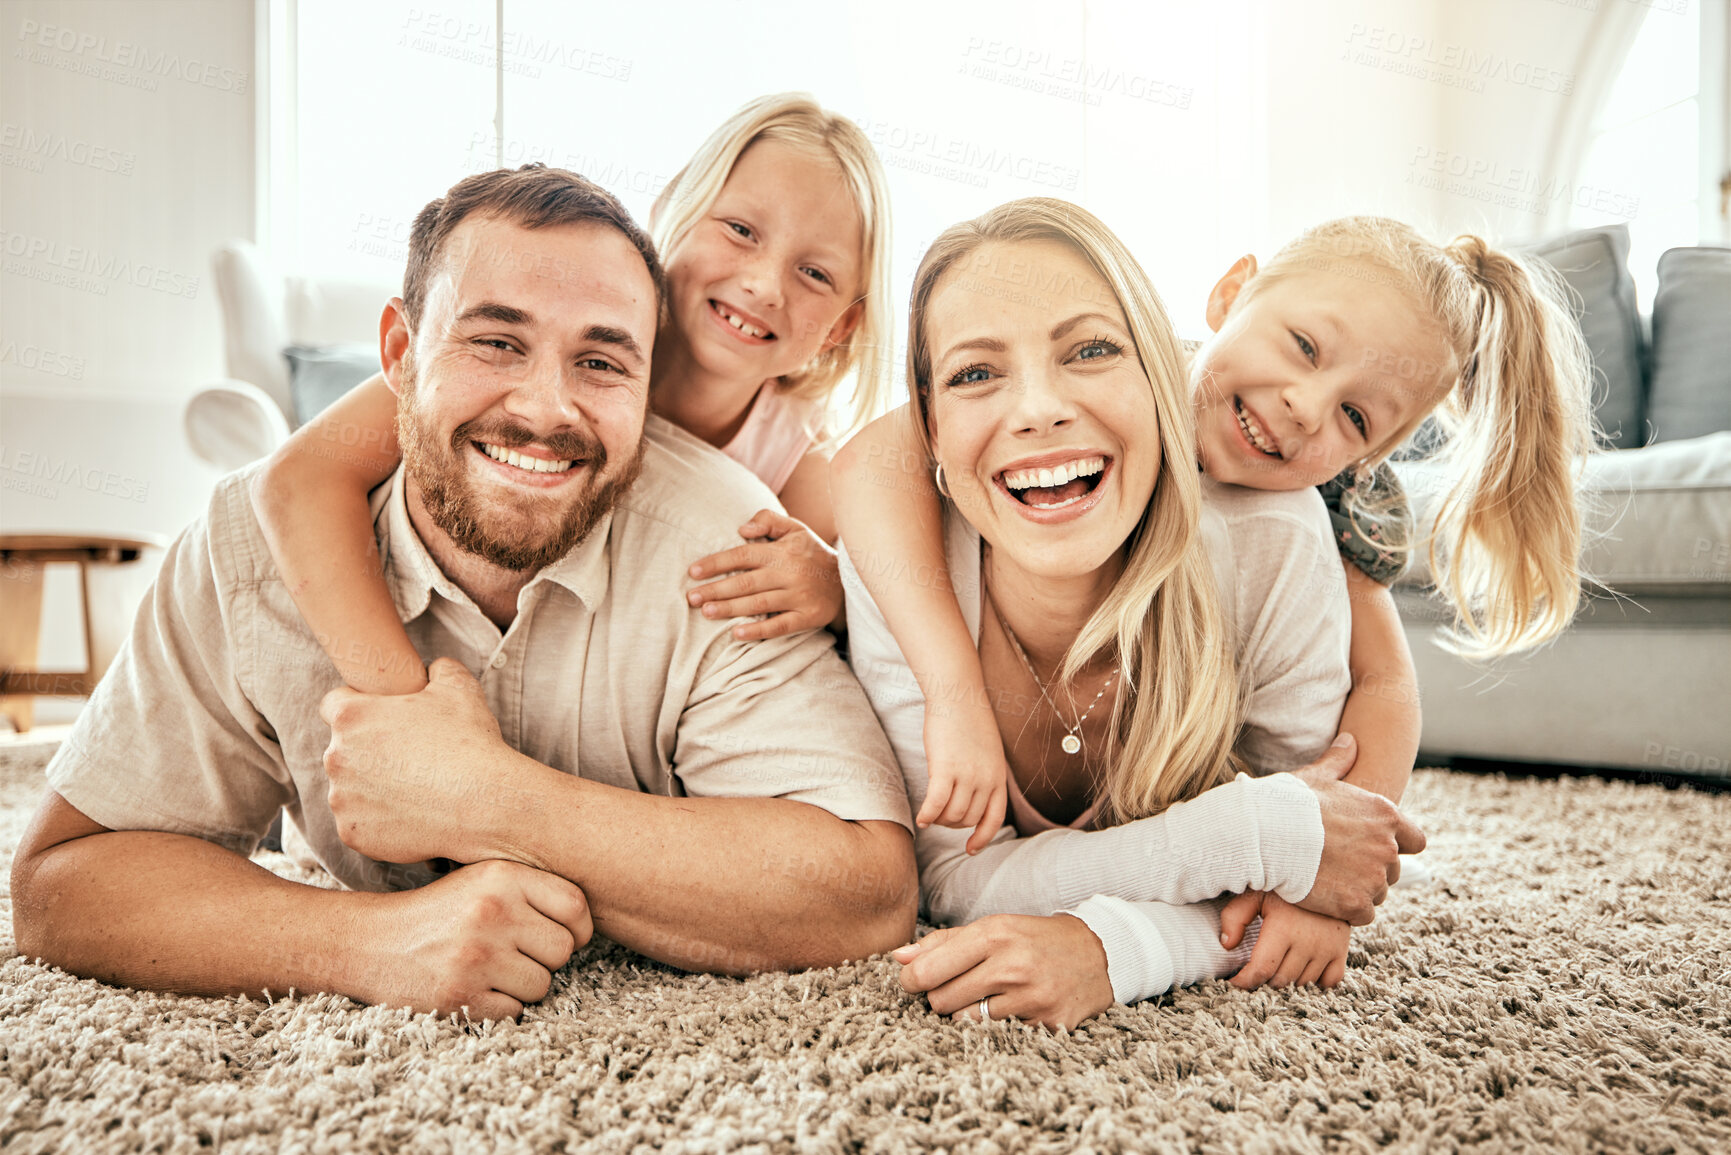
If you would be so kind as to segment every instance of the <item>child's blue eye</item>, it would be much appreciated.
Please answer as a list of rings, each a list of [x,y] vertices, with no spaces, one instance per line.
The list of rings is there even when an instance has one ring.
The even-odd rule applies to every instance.
[[[1342,407],[1357,428],[1361,437],[1368,437],[1368,421],[1362,412],[1355,407],[1348,405]]]
[[[727,227],[738,235],[745,238],[750,238],[752,235],[750,228],[738,222],[730,221],[726,223]]]
[[[807,266],[802,271],[809,276],[827,285],[831,283],[831,278],[821,270],[814,267]]]
[[[1306,358],[1314,363],[1316,359],[1316,351],[1314,345],[1301,334],[1293,333],[1292,335],[1300,350]]]

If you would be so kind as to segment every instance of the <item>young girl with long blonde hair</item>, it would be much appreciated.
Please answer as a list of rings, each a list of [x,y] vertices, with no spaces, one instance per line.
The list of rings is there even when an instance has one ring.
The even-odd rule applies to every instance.
[[[1397,517],[1382,554],[1423,547],[1437,588],[1457,615],[1450,643],[1468,655],[1491,656],[1541,644],[1564,630],[1578,604],[1581,525],[1574,476],[1594,443],[1590,407],[1590,360],[1555,273],[1467,235],[1441,247],[1396,220],[1354,216],[1318,226],[1281,250],[1265,268],[1249,256],[1234,264],[1211,293],[1206,316],[1216,335],[1191,357],[1190,377],[1197,414],[1197,460],[1214,481],[1265,491],[1295,491],[1326,483],[1344,472],[1365,480],[1433,413],[1447,438],[1431,468],[1450,482],[1430,521],[1406,542]],[[928,698],[924,741],[930,784],[919,823],[975,828],[966,848],[976,853],[993,838],[1011,795],[1002,734],[945,569],[924,442],[906,413],[894,413],[866,428],[834,460],[834,493],[844,541]],[[1416,678],[1389,591],[1350,564],[1353,687],[1339,729],[1358,738],[1357,765],[1348,780],[1398,801],[1411,772],[1419,732]],[[1238,984],[1337,981],[1343,971],[1349,927],[1251,894],[1225,910],[1225,936],[1234,943],[1258,909],[1266,916],[1257,949]],[[1104,639],[1071,648],[1057,668],[1037,671],[1036,682],[1066,725],[1096,707],[1069,685]],[[1015,495],[1026,504],[1060,507],[1081,498],[1085,478],[1039,478]],[[1336,521],[1349,539],[1357,522],[1354,485]],[[1348,544],[1378,552],[1375,527]],[[1360,563],[1390,581],[1389,567]],[[895,567],[871,562],[895,554]],[[911,541],[904,526],[924,527]]]
[[[777,493],[788,513],[764,508],[740,529],[746,545],[693,561],[694,579],[724,577],[691,590],[687,600],[709,617],[753,617],[733,630],[741,639],[771,637],[832,623],[842,611],[829,488],[828,445],[880,409],[888,378],[890,225],[887,186],[879,160],[859,126],[798,93],[755,99],[719,127],[661,193],[652,212],[651,230],[667,272],[670,297],[652,357],[651,409],[740,461]],[[378,570],[366,494],[397,467],[396,399],[375,375],[294,434],[257,479],[253,496],[262,527],[297,604],[349,685],[374,692],[407,693],[426,685],[424,667],[403,630]],[[378,450],[351,450],[334,462],[323,448],[333,442]],[[852,397],[837,406],[841,385],[852,380]]]

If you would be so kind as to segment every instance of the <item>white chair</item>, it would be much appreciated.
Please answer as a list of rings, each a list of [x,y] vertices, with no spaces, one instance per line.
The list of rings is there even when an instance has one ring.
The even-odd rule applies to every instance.
[[[285,349],[293,345],[319,346],[376,341],[380,314],[385,303],[401,291],[400,282],[282,273],[250,242],[235,240],[219,248],[213,256],[213,277],[222,311],[228,380],[196,393],[185,406],[184,423],[189,442],[200,457],[224,471],[235,469],[272,452],[297,424]]]

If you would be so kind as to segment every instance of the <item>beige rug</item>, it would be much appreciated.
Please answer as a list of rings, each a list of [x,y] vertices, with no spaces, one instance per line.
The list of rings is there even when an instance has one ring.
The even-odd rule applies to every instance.
[[[9,903],[0,932],[0,1141],[5,1151],[354,1150],[957,1152],[1499,1150],[1673,1152],[1731,1148],[1731,797],[1599,781],[1508,781],[1427,770],[1415,778],[1408,806],[1430,832],[1430,884],[1396,891],[1373,927],[1355,934],[1352,969],[1338,990],[1242,994],[1220,982],[1103,1016],[1068,1038],[1014,1024],[951,1025],[899,990],[893,965],[880,959],[820,972],[737,980],[681,975],[613,947],[586,951],[521,1023],[474,1029],[318,996],[259,1001],[187,998],[120,991],[13,957]],[[41,783],[39,771],[0,768],[0,859],[9,859]]]

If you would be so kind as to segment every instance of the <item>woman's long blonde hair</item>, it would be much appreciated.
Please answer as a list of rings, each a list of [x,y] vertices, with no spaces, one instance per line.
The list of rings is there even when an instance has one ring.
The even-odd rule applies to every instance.
[[[761,97],[749,103],[718,127],[660,193],[651,211],[651,233],[665,265],[671,265],[680,242],[714,204],[740,156],[756,141],[777,141],[841,165],[862,220],[861,318],[848,339],[819,355],[807,368],[781,378],[781,385],[789,394],[828,405],[839,385],[852,372],[855,385],[847,404],[829,415],[830,432],[837,438],[863,425],[883,407],[889,389],[891,337],[890,260],[891,248],[888,186],[879,158],[863,131],[849,118],[824,110],[806,93],[788,93]]]
[[[1450,484],[1430,526],[1418,526],[1413,544],[1426,543],[1433,581],[1456,617],[1445,644],[1468,657],[1486,658],[1543,644],[1565,631],[1580,602],[1583,520],[1576,487],[1577,473],[1594,444],[1591,359],[1561,280],[1547,264],[1494,249],[1478,236],[1462,235],[1444,247],[1393,219],[1363,216],[1327,221],[1286,246],[1245,286],[1240,299],[1275,280],[1316,268],[1374,271],[1408,296],[1439,326],[1461,369],[1434,412],[1445,441],[1433,459]],[[1425,416],[1421,412],[1370,460],[1385,459]]]
[[[1152,497],[1129,540],[1125,571],[1068,649],[1058,680],[1070,681],[1095,654],[1112,647],[1131,692],[1117,700],[1110,729],[1114,739],[1101,792],[1109,820],[1125,821],[1153,814],[1199,794],[1230,777],[1242,708],[1233,650],[1199,532],[1201,485],[1195,465],[1195,423],[1180,342],[1148,277],[1121,241],[1090,212],[1060,199],[1032,198],[1011,202],[943,232],[928,249],[915,276],[910,305],[908,376],[917,434],[930,457],[931,347],[927,330],[928,303],[944,274],[984,244],[1052,239],[1079,252],[1110,287],[1122,309],[1155,402],[1162,457]]]

